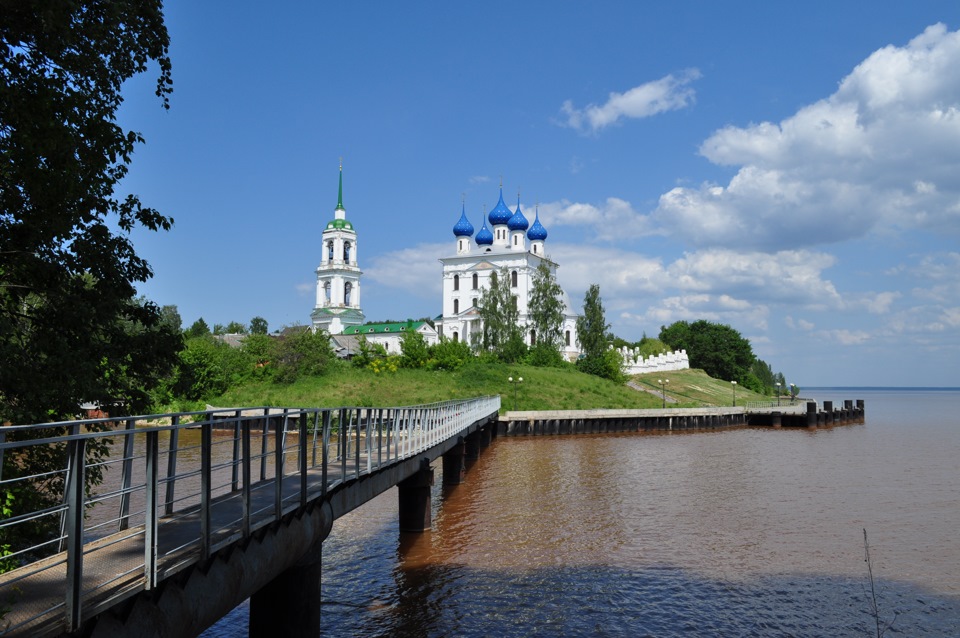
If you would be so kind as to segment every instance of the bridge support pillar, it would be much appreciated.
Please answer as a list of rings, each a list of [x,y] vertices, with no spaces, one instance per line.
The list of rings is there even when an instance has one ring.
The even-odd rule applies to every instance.
[[[431,488],[434,483],[434,473],[425,459],[419,471],[398,484],[399,516],[399,528],[401,532],[421,532],[432,528],[432,518],[430,502]]]
[[[314,638],[320,636],[321,564],[322,542],[317,542],[299,563],[287,569],[250,597],[249,638],[274,638],[278,636],[288,636],[300,638]]]
[[[466,436],[465,441],[466,446],[465,450],[466,458],[473,460],[479,459],[480,453],[480,435],[479,431],[474,431]]]
[[[488,447],[491,444],[493,436],[493,427],[489,424],[483,426],[478,430],[479,434],[479,446],[482,448]]]
[[[457,444],[447,452],[442,455],[443,479],[443,485],[447,486],[458,485],[463,481],[465,471],[465,461],[466,445],[463,437],[460,437]]]

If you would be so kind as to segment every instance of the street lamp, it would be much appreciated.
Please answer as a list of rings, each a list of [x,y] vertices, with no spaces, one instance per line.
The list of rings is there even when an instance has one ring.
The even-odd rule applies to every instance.
[[[733,380],[734,381],[731,381],[733,392],[733,407],[737,406],[736,405],[736,391],[737,381]]]
[[[776,385],[777,395],[777,405],[779,408],[780,404],[780,390],[781,384],[782,383],[778,382],[774,385]]]
[[[514,393],[514,399],[513,406],[515,412],[517,409],[517,385],[523,382],[523,378],[519,377],[515,380],[512,376],[508,378],[508,382],[513,385]]]
[[[796,385],[794,384],[790,384],[791,394],[791,404],[795,402],[797,392],[796,391]]]
[[[659,383],[661,387],[662,406],[665,410],[665,384],[669,383],[669,379],[658,379],[658,383]]]

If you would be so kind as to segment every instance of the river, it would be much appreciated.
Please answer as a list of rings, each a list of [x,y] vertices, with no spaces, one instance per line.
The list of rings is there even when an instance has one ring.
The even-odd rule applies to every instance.
[[[893,622],[886,636],[960,636],[960,390],[814,389],[803,393],[818,400],[865,399],[867,423],[815,430],[746,428],[725,432],[500,438],[468,469],[465,484],[443,489],[437,462],[432,532],[409,536],[398,533],[395,490],[385,494],[336,522],[323,550],[321,633],[325,636],[804,636],[876,636],[862,530],[867,530],[881,627]],[[211,638],[246,634],[248,606],[244,603],[203,635]]]

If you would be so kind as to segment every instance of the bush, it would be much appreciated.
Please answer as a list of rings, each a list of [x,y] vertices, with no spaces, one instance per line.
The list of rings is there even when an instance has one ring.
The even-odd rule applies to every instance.
[[[280,383],[291,383],[302,377],[309,376],[319,376],[325,374],[333,365],[334,354],[331,348],[329,335],[325,332],[321,331],[314,332],[306,328],[300,331],[294,332],[278,339],[276,354],[276,375],[275,380]]]
[[[422,334],[415,331],[404,332],[401,338],[400,345],[401,350],[400,363],[401,367],[414,369],[421,368],[425,366],[430,356],[428,345]]]
[[[432,370],[446,370],[450,371],[459,369],[466,363],[474,358],[471,349],[467,343],[461,341],[455,342],[441,337],[439,342],[428,348],[429,358],[426,364],[426,368]]]

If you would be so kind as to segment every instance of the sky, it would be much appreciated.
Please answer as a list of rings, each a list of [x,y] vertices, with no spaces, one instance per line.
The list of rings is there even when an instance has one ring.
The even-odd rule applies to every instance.
[[[170,232],[133,231],[135,247],[153,266],[154,277],[138,290],[160,305],[176,304],[186,327],[202,316],[209,325],[265,317],[271,330],[311,322],[323,227],[334,215],[341,158],[345,214],[357,230],[362,309],[370,321],[438,316],[441,308],[441,257],[455,253],[453,229],[463,207],[476,228],[500,196],[531,219],[537,211],[549,234],[545,247],[577,311],[589,286],[597,283],[612,332],[632,342],[675,321],[704,319],[730,325],[751,341],[755,354],[800,386],[959,386],[960,371],[960,4],[953,2],[640,2],[328,3],[177,0],[165,5],[175,85],[168,112],[153,93],[156,68],[127,82],[119,123],[144,135],[122,188],[175,219]]]

